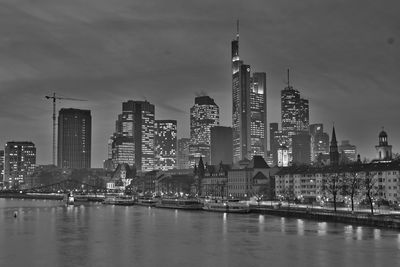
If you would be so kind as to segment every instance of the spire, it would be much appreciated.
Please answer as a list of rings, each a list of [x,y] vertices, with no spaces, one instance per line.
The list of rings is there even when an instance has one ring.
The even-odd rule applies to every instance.
[[[239,40],[239,19],[237,19],[237,31],[236,38],[238,42]]]
[[[288,67],[287,72],[287,86],[290,87],[290,71]]]
[[[331,141],[331,145],[336,144],[337,144],[337,141],[335,132],[335,128],[333,125],[332,136]]]

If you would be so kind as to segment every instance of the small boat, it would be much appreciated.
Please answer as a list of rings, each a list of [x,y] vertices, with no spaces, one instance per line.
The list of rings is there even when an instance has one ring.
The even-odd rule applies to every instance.
[[[128,196],[108,196],[110,197],[106,197],[102,203],[102,204],[113,205],[117,205],[130,206],[135,204],[134,200],[132,197]]]
[[[136,203],[137,205],[146,206],[156,206],[156,205],[158,202],[158,200],[151,197],[142,197],[138,198],[138,199]]]
[[[246,213],[250,212],[250,208],[248,204],[239,202],[239,200],[228,200],[230,201],[210,202],[205,202],[202,210],[218,212],[235,213]]]
[[[69,194],[64,195],[63,201],[68,205],[74,205],[75,199],[73,194],[71,193],[67,193]]]
[[[203,206],[204,205],[197,200],[198,199],[193,199],[169,198],[164,198],[159,201],[156,205],[156,207],[161,208],[179,209],[192,210],[201,210]]]

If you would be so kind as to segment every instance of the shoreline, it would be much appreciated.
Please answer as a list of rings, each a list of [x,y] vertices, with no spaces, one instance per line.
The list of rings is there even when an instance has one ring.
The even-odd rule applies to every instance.
[[[396,230],[400,230],[400,215],[377,214],[373,215],[363,212],[354,212],[354,213],[339,211],[335,213],[329,210],[317,210],[292,207],[282,207],[278,208],[264,205],[250,205],[250,213],[295,218],[313,220],[313,221],[346,223],[354,225],[374,227]],[[39,194],[9,193],[0,193],[0,198],[13,199],[11,198],[21,199],[55,200],[62,201],[65,194]],[[99,202],[103,200],[95,197],[90,197],[85,201],[90,202]]]

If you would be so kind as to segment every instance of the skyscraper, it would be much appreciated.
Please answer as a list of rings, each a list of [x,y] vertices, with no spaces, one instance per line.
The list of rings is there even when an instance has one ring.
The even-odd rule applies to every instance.
[[[130,100],[122,103],[122,114],[118,115],[118,118],[116,122],[116,130],[112,138],[112,145],[113,149],[112,158],[115,167],[116,166],[121,163],[134,164],[138,171],[148,171],[153,170],[154,166],[154,106],[147,101],[136,101]],[[132,154],[132,149],[134,153]]]
[[[317,162],[318,157],[320,154],[325,155],[329,155],[329,135],[323,131],[323,125],[322,123],[318,123],[316,124],[311,124],[309,128],[310,128],[311,142],[311,162]]]
[[[266,74],[262,72],[256,72],[251,77],[251,70],[250,66],[243,63],[239,56],[239,23],[238,21],[236,39],[231,42],[232,78],[232,115],[233,137],[233,162],[235,163],[246,158],[248,159],[255,155],[261,155],[266,157],[267,153],[267,140],[266,103]]]
[[[222,162],[225,164],[231,164],[233,159],[232,142],[232,127],[216,126],[211,128],[211,165],[217,165]]]
[[[282,132],[285,140],[285,144],[288,149],[289,161],[292,161],[292,137],[302,132],[308,132],[309,122],[309,105],[308,100],[300,98],[300,94],[298,90],[294,89],[290,84],[289,75],[289,69],[288,71],[288,79],[287,86],[281,92],[281,112]]]
[[[31,142],[26,141],[20,142],[12,141],[6,143],[4,154],[4,176],[3,181],[5,185],[13,186],[17,186],[21,183],[23,183],[26,178],[33,174],[34,169],[36,164],[36,150],[35,145]]]
[[[265,158],[267,157],[267,123],[266,119],[267,109],[266,102],[267,104],[266,93],[266,73],[262,72],[254,72],[251,78],[250,89],[250,135],[251,141],[250,154],[250,158],[253,158],[256,154]]]
[[[191,167],[202,157],[204,162],[210,163],[210,144],[211,138],[210,136],[211,128],[219,125],[219,108],[216,104],[213,99],[208,96],[200,96],[195,98],[195,102],[194,106],[190,110],[190,133],[191,141],[189,149],[190,157],[190,161]]]
[[[165,170],[169,170],[173,169],[177,167],[177,120],[155,120],[155,133],[154,137],[155,147],[155,165],[157,169]]]
[[[58,124],[58,167],[62,168],[77,169],[90,168],[91,164],[91,115],[90,110],[86,110],[67,108],[69,109],[64,108],[59,111]]]
[[[178,164],[178,169],[189,169],[190,166],[189,161],[189,152],[190,138],[181,138],[179,139],[178,140],[178,160],[177,158]]]
[[[277,137],[275,136],[278,134],[279,130],[279,124],[277,123],[270,123],[269,129],[270,133],[269,135],[270,139],[270,151],[272,155],[273,159],[273,163],[276,165],[278,161],[278,159],[277,150],[280,145]]]

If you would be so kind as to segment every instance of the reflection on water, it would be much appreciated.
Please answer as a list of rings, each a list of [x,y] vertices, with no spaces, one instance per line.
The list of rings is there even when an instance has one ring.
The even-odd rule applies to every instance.
[[[29,201],[0,199],[0,266],[192,266],[263,266],[267,264],[273,266],[356,266],[372,266],[377,265],[400,266],[400,233],[393,231],[335,223],[321,222],[254,214],[234,214],[160,209],[137,206],[125,207],[89,203],[77,206],[66,206],[57,201]],[[12,217],[15,211],[19,212],[17,218]]]

